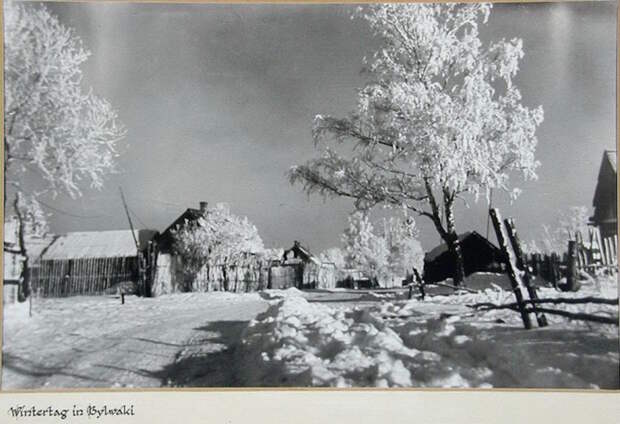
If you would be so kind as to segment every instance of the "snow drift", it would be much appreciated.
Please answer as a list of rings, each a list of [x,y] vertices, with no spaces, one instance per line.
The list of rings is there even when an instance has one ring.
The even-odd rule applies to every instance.
[[[269,385],[353,387],[523,387],[619,388],[617,327],[600,325],[575,325],[562,318],[552,318],[552,325],[543,329],[522,330],[517,313],[505,310],[475,314],[464,304],[485,301],[503,302],[509,299],[511,294],[498,289],[475,294],[436,297],[428,301],[382,302],[372,307],[358,308],[334,307],[312,302],[292,292],[275,298],[268,310],[250,322],[243,335],[238,351],[246,364],[257,364],[242,370],[244,385],[252,386]],[[579,306],[567,304],[567,309]]]

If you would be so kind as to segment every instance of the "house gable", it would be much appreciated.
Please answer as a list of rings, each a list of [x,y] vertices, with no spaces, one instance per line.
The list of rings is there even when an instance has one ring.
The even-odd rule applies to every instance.
[[[612,235],[617,233],[617,172],[616,151],[605,151],[601,163],[594,195],[592,203],[594,208],[594,214],[591,218],[591,223],[600,228],[601,233],[604,237]]]

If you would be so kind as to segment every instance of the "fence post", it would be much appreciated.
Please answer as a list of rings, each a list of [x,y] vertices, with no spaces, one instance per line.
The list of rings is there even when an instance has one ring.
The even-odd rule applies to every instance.
[[[425,294],[424,281],[421,276],[417,269],[413,266],[413,272],[415,279],[418,284],[418,287],[420,291],[422,301],[423,300],[425,299]]]
[[[557,267],[558,259],[557,255],[554,251],[549,257],[549,277],[550,281],[554,288],[558,289],[558,276]]]
[[[576,241],[570,240],[568,243],[568,257],[567,264],[566,281],[566,285],[562,287],[563,291],[577,291],[579,288],[579,284],[577,280],[577,245]]]
[[[524,255],[521,246],[514,221],[511,217],[510,219],[505,219],[504,222],[516,259],[516,264],[522,273],[522,281],[526,289],[530,299],[532,308],[535,315],[539,327],[544,327],[548,325],[547,319],[543,313],[539,312],[535,301],[539,299],[538,298],[535,287],[532,286],[530,279],[530,274],[527,268],[526,262],[524,260]]]
[[[504,229],[502,226],[500,214],[496,208],[489,209],[489,211],[491,218],[497,237],[499,246],[502,251],[513,291],[517,302],[518,308],[522,318],[525,329],[531,329],[532,325],[528,314],[526,310],[521,289],[522,283],[518,272],[516,268],[514,256],[511,253],[507,245]]]

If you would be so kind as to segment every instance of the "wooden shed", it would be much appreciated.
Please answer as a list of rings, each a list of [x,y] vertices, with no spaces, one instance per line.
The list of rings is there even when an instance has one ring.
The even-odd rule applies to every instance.
[[[461,234],[459,238],[463,255],[465,272],[466,276],[476,272],[496,272],[501,270],[500,265],[502,261],[501,250],[485,238],[476,232],[472,231]],[[455,265],[453,257],[449,251],[446,244],[441,244],[426,254],[424,261],[424,280],[427,282],[438,282],[453,277],[455,273]]]
[[[292,247],[284,251],[281,261],[271,267],[269,274],[269,288],[278,289],[293,287],[300,289],[323,288],[332,288],[336,287],[336,269],[335,264],[321,261],[312,254],[309,250],[305,248],[296,240]]]
[[[602,240],[617,235],[617,168],[616,151],[609,150],[604,152],[601,163],[594,195],[593,199],[594,215],[590,218],[591,224],[599,228]]]
[[[33,269],[32,282],[34,293],[44,297],[57,297],[85,294],[101,294],[119,290],[130,291],[137,289],[140,278],[140,261],[157,231],[150,230],[127,230],[72,232],[58,236],[42,254]]]

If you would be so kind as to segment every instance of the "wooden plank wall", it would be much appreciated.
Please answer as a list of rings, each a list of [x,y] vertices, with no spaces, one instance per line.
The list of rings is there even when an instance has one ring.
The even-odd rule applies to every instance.
[[[38,263],[32,268],[32,287],[36,296],[45,297],[61,297],[77,295],[99,295],[109,293],[116,293],[121,284],[125,285],[137,281],[137,257],[123,257],[121,258],[88,258],[72,260],[45,260]]]

